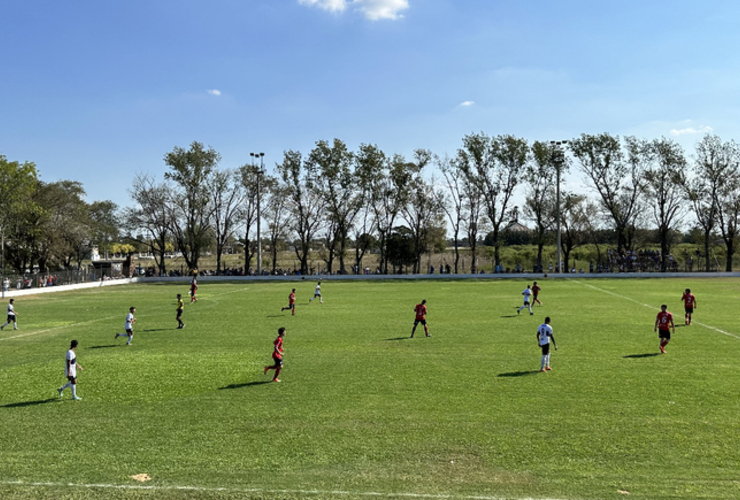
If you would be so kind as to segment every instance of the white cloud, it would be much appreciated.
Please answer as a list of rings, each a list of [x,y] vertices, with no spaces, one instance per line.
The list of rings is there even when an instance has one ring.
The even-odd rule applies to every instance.
[[[682,129],[672,129],[670,132],[671,135],[676,136],[688,135],[701,134],[711,133],[713,131],[712,127],[708,126],[704,126],[698,128],[690,127]]]
[[[207,90],[208,94],[215,96],[219,96],[223,93],[220,90],[216,89],[211,89]]]
[[[382,19],[398,19],[403,17],[400,12],[409,8],[409,4],[408,0],[298,0],[298,4],[312,6],[331,12],[344,12],[350,5],[364,14],[367,19],[375,21]]]
[[[475,104],[475,102],[473,101],[465,101],[461,103],[458,105],[461,107],[469,107]]]

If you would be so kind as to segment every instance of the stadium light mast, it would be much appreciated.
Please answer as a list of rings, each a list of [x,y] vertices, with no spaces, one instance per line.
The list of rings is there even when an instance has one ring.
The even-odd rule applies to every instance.
[[[257,271],[258,275],[262,274],[261,264],[262,262],[261,233],[261,180],[265,172],[263,159],[265,154],[263,151],[259,153],[250,153],[252,160],[252,164],[254,167],[254,159],[258,157],[260,162],[259,166],[259,170],[257,173]]]
[[[564,153],[560,146],[567,145],[568,141],[552,141],[549,143],[553,146],[552,159],[556,169],[556,200],[557,234],[557,254],[556,273],[562,273],[562,263],[561,230],[561,197],[560,193],[561,175],[562,168],[565,162]]]

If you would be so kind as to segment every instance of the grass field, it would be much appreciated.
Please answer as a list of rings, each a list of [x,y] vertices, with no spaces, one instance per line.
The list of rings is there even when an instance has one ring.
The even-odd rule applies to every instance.
[[[517,316],[524,280],[322,282],[325,304],[309,303],[315,282],[201,284],[198,303],[185,305],[185,330],[175,330],[175,294],[186,295],[187,285],[145,284],[16,298],[20,331],[0,331],[0,423],[3,433],[0,498],[379,498],[730,499],[740,498],[740,399],[738,395],[740,332],[736,310],[740,280],[734,279],[541,280],[543,306]],[[77,390],[83,401],[58,400],[55,389],[63,384],[64,355],[72,338],[81,342],[76,354],[82,367]],[[551,316],[559,351],[552,353],[553,372],[538,373],[540,357],[534,333],[546,314]],[[667,302],[679,325],[666,355],[659,355],[653,324],[660,303]],[[279,326],[287,327],[285,365],[278,385],[262,374]],[[426,298],[431,338],[408,338],[413,321],[413,306]],[[133,346],[113,339],[131,305],[138,307]],[[698,298],[695,325],[684,328],[681,292],[689,286]],[[298,314],[280,313],[292,286],[298,287]],[[154,478],[141,487],[129,477],[141,472]]]

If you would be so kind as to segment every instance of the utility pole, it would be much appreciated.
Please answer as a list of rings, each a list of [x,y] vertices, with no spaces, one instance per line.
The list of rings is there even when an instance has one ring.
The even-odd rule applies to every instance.
[[[556,191],[557,243],[557,254],[556,273],[562,273],[562,262],[561,229],[561,196],[560,189],[562,168],[565,162],[564,153],[560,146],[567,145],[568,141],[551,141],[550,144],[554,146],[552,154],[552,160],[556,169]]]

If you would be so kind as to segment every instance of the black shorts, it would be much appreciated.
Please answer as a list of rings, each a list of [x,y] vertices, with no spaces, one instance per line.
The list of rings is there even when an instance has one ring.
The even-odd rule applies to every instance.
[[[688,314],[692,314],[693,312],[693,308],[689,307],[686,307],[685,309],[685,313]]]
[[[126,332],[126,334],[130,336],[134,334],[133,330],[131,329],[127,329]]]
[[[420,323],[425,326],[426,326],[426,320],[424,319],[416,319],[414,322],[414,326],[416,326]]]
[[[540,347],[542,351],[542,355],[548,355],[550,352],[550,343],[544,345],[540,345]]]
[[[76,377],[74,376],[67,376],[68,381],[74,384],[76,384]]]
[[[179,319],[182,315],[183,311],[182,309],[178,309],[177,312],[177,318]]]
[[[8,323],[12,323],[16,322],[16,316],[14,315],[8,315],[7,317],[7,321]]]
[[[658,333],[659,338],[669,340],[671,339],[671,334],[670,330],[666,330],[660,329],[659,328]]]
[[[283,367],[283,362],[282,358],[277,358],[273,357],[274,365],[275,366]]]

